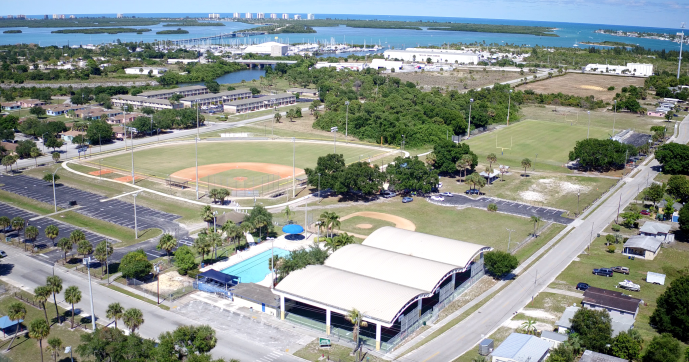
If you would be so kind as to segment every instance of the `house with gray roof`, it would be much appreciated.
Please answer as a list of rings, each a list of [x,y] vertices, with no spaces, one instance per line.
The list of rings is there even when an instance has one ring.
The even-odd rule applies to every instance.
[[[555,332],[551,331],[542,331],[540,338],[544,340],[549,343],[550,343],[551,349],[557,348],[560,344],[567,341],[568,339],[568,335]]]
[[[580,362],[629,362],[629,360],[616,357],[591,351],[587,349],[583,354],[579,361]]]
[[[640,227],[639,234],[641,235],[654,237],[659,239],[666,243],[668,243],[674,240],[674,234],[670,234],[671,225],[663,223],[651,221],[647,221],[645,224]],[[662,205],[663,207],[666,205]]]
[[[492,362],[544,362],[549,355],[550,343],[540,338],[535,336],[517,333],[513,333],[495,349],[492,354]]]
[[[647,260],[653,260],[658,255],[663,240],[657,237],[641,235],[637,235],[630,238],[625,242],[622,254],[626,256],[632,256],[636,258],[641,258]]]
[[[611,318],[612,336],[614,337],[623,331],[627,331],[634,327],[635,320],[633,316],[629,315],[624,315],[616,313],[609,313]],[[580,307],[576,306],[571,306],[566,308],[566,310],[556,324],[558,334],[567,334],[571,328],[571,320]]]

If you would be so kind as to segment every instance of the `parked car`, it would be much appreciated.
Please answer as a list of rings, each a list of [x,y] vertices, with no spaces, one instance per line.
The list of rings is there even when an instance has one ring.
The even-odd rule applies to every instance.
[[[640,285],[636,284],[629,280],[625,280],[619,283],[620,288],[621,288],[632,291],[640,291]]]
[[[647,210],[643,210],[639,213],[642,215],[646,215],[646,216],[650,215],[650,212]]]
[[[625,274],[629,275],[629,268],[620,266],[618,266],[611,268],[613,271],[614,272]]]
[[[576,287],[577,290],[586,291],[589,287],[590,286],[586,283],[581,282],[583,283],[578,283]]]
[[[444,197],[436,195],[432,196],[431,195],[431,200],[438,201],[444,201]]]
[[[450,192],[444,192],[440,194],[443,196],[448,197],[453,197],[453,194]]]
[[[611,277],[613,276],[613,272],[612,269],[608,268],[596,268],[598,269],[593,269],[593,274],[602,276]]]
[[[413,198],[411,197],[404,197],[402,200],[403,203],[408,203],[413,201]]]
[[[439,182],[437,186],[438,189],[442,188],[443,184],[442,182]]]
[[[5,251],[1,250],[0,251],[0,258],[4,258],[8,256],[7,255]]]
[[[397,195],[397,193],[390,191],[381,191],[380,195],[385,198],[391,198]]]
[[[481,192],[477,189],[469,189],[465,191],[465,194],[470,195],[481,195]]]

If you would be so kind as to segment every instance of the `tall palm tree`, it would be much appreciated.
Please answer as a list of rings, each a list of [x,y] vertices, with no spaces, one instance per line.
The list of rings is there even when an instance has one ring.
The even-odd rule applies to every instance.
[[[466,178],[467,168],[471,168],[471,167],[473,164],[473,158],[471,155],[467,154],[463,155],[462,156],[460,159],[463,163],[464,165],[463,171],[464,169],[464,178]]]
[[[37,227],[32,225],[28,225],[30,226],[27,226],[24,232],[25,242],[25,251],[26,249],[26,242],[27,240],[31,241],[32,245],[32,252],[33,254],[34,244],[36,239],[39,235],[40,233]]]
[[[290,206],[286,206],[284,212],[284,213],[286,217],[289,221],[292,221],[292,218],[294,214],[294,210],[293,212],[289,207]]]
[[[208,243],[211,245],[214,256],[214,259],[217,258],[217,248],[222,246],[223,242],[223,239],[220,232],[211,231],[207,233]]]
[[[202,262],[206,261],[205,260],[205,255],[211,252],[212,246],[207,233],[200,233],[193,243],[193,246],[196,250],[202,257]]]
[[[15,321],[17,322],[15,330],[15,334],[14,334],[11,342],[8,347],[6,351],[10,350],[15,338],[18,333],[20,321],[24,319],[27,313],[24,303],[20,302],[14,302],[9,305],[8,312],[8,317],[11,321]]]
[[[0,228],[2,228],[2,232],[4,236],[5,234],[5,229],[9,227],[11,224],[11,220],[6,216],[0,216]]]
[[[359,335],[360,327],[364,328],[368,327],[368,323],[363,320],[363,314],[356,309],[352,309],[345,317],[345,319],[353,324],[353,339],[357,345],[358,348]]]
[[[46,285],[52,294],[53,295],[56,312],[56,316],[58,323],[61,323],[61,319],[59,313],[56,300],[56,295],[60,293],[63,288],[62,283],[62,279],[58,276],[48,276],[46,281]]]
[[[73,244],[71,240],[65,237],[63,237],[58,241],[57,246],[60,250],[64,252],[65,260],[66,263],[67,253],[73,250]]]
[[[208,228],[210,228],[210,224],[213,222],[214,218],[213,212],[210,205],[205,205],[202,210],[201,213],[202,218],[207,224]]]
[[[87,240],[82,240],[78,242],[77,247],[77,253],[81,254],[84,258],[87,255],[91,254],[93,251],[93,245]]]
[[[165,233],[167,234],[162,235],[160,239],[156,248],[158,250],[165,250],[168,257],[168,262],[170,259],[170,251],[175,248],[177,244],[177,240],[170,234]]]
[[[124,323],[130,330],[130,334],[134,334],[136,329],[142,324],[144,323],[143,313],[138,309],[134,308],[130,308],[125,311],[122,318]]]
[[[19,217],[14,217],[11,221],[11,225],[13,230],[17,231],[18,235],[18,240],[19,238],[19,233],[25,226],[25,222],[23,218]]]
[[[534,223],[534,231],[533,236],[535,237],[537,236],[536,231],[538,223],[543,220],[541,218],[535,215],[533,215],[530,217],[530,221]]]
[[[69,238],[73,245],[75,245],[79,243],[81,241],[86,239],[86,237],[84,233],[80,230],[74,230],[70,235],[70,237]]]
[[[526,176],[527,169],[531,167],[531,160],[528,158],[524,158],[521,162],[521,167],[525,168],[524,169],[524,173]]]
[[[38,340],[39,344],[39,348],[41,352],[41,361],[43,362],[43,355],[42,340],[46,338],[50,334],[50,329],[49,324],[45,321],[41,319],[36,319],[31,322],[29,329],[29,334],[28,332],[30,338]]]
[[[318,225],[319,229],[324,228],[325,228],[327,233],[328,229],[328,214],[326,211],[319,216],[318,220]]]
[[[102,240],[96,247],[94,252],[94,256],[100,261],[101,269],[101,274],[105,275],[105,269],[107,266],[106,264],[113,252],[113,245],[106,240]]]
[[[106,312],[106,318],[113,319],[115,324],[115,328],[117,329],[117,324],[118,320],[122,318],[124,313],[124,309],[123,308],[120,304],[116,302],[117,303],[112,303],[108,305]]]
[[[326,250],[330,252],[334,252],[339,248],[335,239],[336,238],[329,238],[329,237],[325,239],[325,243],[324,246]]]
[[[45,319],[45,320],[48,324],[49,322],[47,315],[46,305],[45,305],[51,293],[49,288],[46,286],[39,286],[34,289],[34,301],[35,301],[41,305],[41,306],[44,311]]]
[[[47,340],[48,344],[48,345],[46,349],[54,359],[54,362],[57,362],[57,358],[59,354],[62,349],[62,342],[60,338],[54,337]]]
[[[77,286],[69,286],[65,291],[64,296],[66,302],[70,303],[71,307],[71,328],[74,328],[74,305],[80,302],[82,298],[81,292]]]
[[[521,325],[522,329],[527,333],[525,334],[535,334],[536,330],[536,322],[533,318],[528,318],[527,321],[523,322]]]
[[[492,163],[498,162],[497,161],[497,156],[493,153],[489,153],[491,154],[488,154],[486,159],[489,163],[489,166],[492,170]]]
[[[241,235],[243,235],[240,226],[230,221],[228,221],[228,222],[224,224],[222,228],[223,232],[225,232],[226,236],[230,241],[230,242],[234,242],[238,240]]]
[[[46,227],[45,232],[45,236],[50,239],[53,244],[54,246],[55,244],[55,239],[58,237],[59,233],[59,228],[55,225],[50,225]]]
[[[331,238],[333,234],[334,236],[334,230],[335,228],[339,228],[341,225],[340,217],[335,212],[331,212],[325,211],[321,216],[319,220],[324,222],[325,227],[329,229],[329,235]]]

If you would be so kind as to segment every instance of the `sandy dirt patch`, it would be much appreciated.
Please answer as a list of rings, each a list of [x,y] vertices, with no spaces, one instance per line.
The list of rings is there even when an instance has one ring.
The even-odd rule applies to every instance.
[[[362,229],[368,229],[372,228],[372,225],[370,224],[357,224],[356,227]]]
[[[540,309],[526,309],[526,308],[519,311],[523,314],[530,317],[543,319],[552,320],[556,320],[559,318],[558,317],[552,314]]]
[[[293,170],[292,166],[265,163],[245,162],[237,162],[233,163],[223,163],[198,166],[198,175],[199,179],[222,172],[223,172],[235,169],[241,169],[269,174],[276,174],[280,176],[280,179],[287,179],[292,177]],[[194,181],[196,178],[196,167],[191,167],[176,172],[170,175],[172,177],[183,180]],[[297,168],[294,171],[297,176],[304,174],[304,170]],[[260,185],[256,185],[255,187],[260,187]]]
[[[491,70],[485,71],[477,69],[459,69],[455,71],[431,72],[398,72],[390,74],[390,76],[398,78],[404,82],[409,81],[415,84],[424,90],[429,90],[433,87],[439,87],[452,90],[464,91],[468,89],[490,85],[497,83],[520,78],[522,77],[518,72],[500,71],[493,71]]]
[[[91,175],[98,176],[113,173],[113,171],[108,169],[104,169],[102,170],[89,172],[88,174]]]
[[[171,293],[176,290],[192,284],[193,280],[189,277],[180,275],[176,270],[171,272],[160,274],[160,293],[162,297],[162,295]],[[157,288],[157,284],[155,278],[153,280],[140,286],[143,288],[151,291],[156,292]]]
[[[528,190],[519,192],[519,197],[525,201],[531,201],[546,202],[552,198],[556,199],[568,194],[575,194],[578,192],[585,193],[590,191],[590,187],[576,184],[571,182],[548,178],[544,179],[541,179],[531,185]]]
[[[237,181],[245,181],[249,178],[245,177],[234,177],[233,179]]]
[[[579,88],[591,90],[600,91],[604,91],[607,90],[601,87],[589,85],[580,85]]]
[[[339,220],[343,221],[356,216],[367,217],[387,221],[394,223],[397,228],[408,230],[415,231],[416,228],[414,223],[407,219],[394,215],[384,213],[374,212],[356,212],[343,217]]]
[[[132,177],[130,176],[125,176],[123,177],[116,178],[113,180],[117,181],[124,182],[130,182],[132,181]],[[136,181],[137,180],[139,180],[143,179],[143,178],[139,176],[135,176]]]
[[[502,326],[509,328],[516,329],[514,330],[519,330],[522,328],[522,324],[527,321],[525,320],[507,320]],[[546,323],[540,322],[536,322],[535,325],[536,329],[540,331],[546,330],[550,331],[553,330],[553,325]]]
[[[611,101],[614,96],[623,87],[634,85],[638,87],[643,87],[645,78],[625,77],[596,74],[579,74],[571,73],[563,76],[559,76],[525,85],[519,85],[518,88],[522,90],[529,89],[539,93],[560,93],[585,97],[593,95],[596,100]],[[615,87],[615,90],[611,91],[606,90],[611,86]]]

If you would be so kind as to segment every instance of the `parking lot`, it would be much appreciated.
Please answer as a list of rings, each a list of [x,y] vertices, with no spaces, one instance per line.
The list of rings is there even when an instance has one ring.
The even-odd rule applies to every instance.
[[[84,215],[129,228],[134,229],[134,215],[133,204],[116,199],[104,202],[99,202],[106,197],[63,185],[58,182],[56,186],[55,194],[58,207],[69,208],[70,202],[74,201],[81,207],[74,210]],[[39,179],[22,175],[14,176],[0,175],[1,189],[42,202],[50,204],[54,203],[52,184]],[[137,205],[137,221],[139,230],[154,228],[159,228],[166,232],[172,233],[179,227],[174,221],[180,216]]]
[[[499,212],[507,213],[526,217],[537,216],[544,220],[550,221],[566,225],[574,220],[561,216],[566,211],[550,208],[542,207],[506,200],[489,197],[484,197],[474,198],[459,194],[453,194],[452,197],[445,196],[443,201],[433,200],[429,199],[430,202],[442,205],[449,205],[462,207],[466,206],[484,209],[491,203],[496,204]]]

